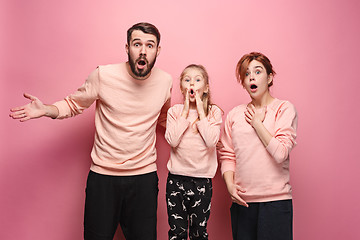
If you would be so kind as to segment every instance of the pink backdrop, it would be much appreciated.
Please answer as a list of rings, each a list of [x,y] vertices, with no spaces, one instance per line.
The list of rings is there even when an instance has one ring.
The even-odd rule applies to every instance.
[[[238,59],[244,54],[254,50],[263,52],[271,59],[277,73],[272,90],[274,96],[289,100],[295,104],[299,114],[298,145],[291,154],[291,178],[294,191],[294,239],[360,239],[358,224],[360,220],[359,189],[359,158],[356,154],[359,146],[359,79],[358,74],[360,47],[359,15],[360,1],[354,0],[312,1],[270,1],[266,0],[250,1],[208,1],[202,0],[164,1],[122,1],[114,0],[102,1],[68,0],[58,1],[36,0],[0,1],[0,65],[1,93],[0,196],[0,239],[9,240],[28,239],[77,240],[82,238],[83,224],[84,189],[90,162],[89,155],[92,145],[94,130],[93,107],[74,119],[62,120],[41,119],[23,123],[8,118],[9,108],[27,103],[22,96],[23,92],[31,93],[49,104],[76,90],[97,65],[126,61],[127,57],[125,53],[126,30],[133,24],[140,21],[150,21],[160,28],[162,36],[162,50],[156,65],[174,76],[173,104],[182,100],[178,86],[178,75],[188,63],[200,63],[206,66],[210,74],[212,98],[226,113],[234,107],[249,100],[247,94],[235,80],[234,71]],[[211,239],[231,239],[229,210],[230,201],[219,173],[214,180],[213,206],[208,228]],[[159,131],[158,137],[160,189],[158,211],[158,239],[165,240],[168,231],[164,193],[167,171],[165,166],[169,153],[169,148]],[[124,239],[118,230],[116,239]]]

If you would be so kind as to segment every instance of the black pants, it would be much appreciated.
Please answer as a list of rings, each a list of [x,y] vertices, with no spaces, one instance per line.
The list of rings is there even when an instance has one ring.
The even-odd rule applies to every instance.
[[[167,181],[166,192],[166,196],[168,216],[168,221],[170,228],[169,232],[168,232],[170,240],[187,240],[187,231],[189,227],[189,238],[193,240],[198,239],[208,239],[208,234],[206,229],[208,220],[210,215],[211,200],[212,194],[212,180],[209,178],[198,178],[169,174]]]
[[[230,210],[231,212],[231,218],[233,237],[234,240],[293,240],[292,223],[293,215],[292,200],[283,200],[279,201],[266,202],[254,203],[249,203],[249,208],[233,203]]]
[[[156,232],[157,210],[158,182],[158,177],[156,172],[134,176],[111,176],[103,175],[90,171],[87,182],[85,207],[84,226],[84,239],[89,240],[112,240],[119,222],[126,240],[156,240]]]

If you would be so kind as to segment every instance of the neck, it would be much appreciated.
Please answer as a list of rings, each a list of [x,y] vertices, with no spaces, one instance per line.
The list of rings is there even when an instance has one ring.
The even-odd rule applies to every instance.
[[[189,104],[189,108],[192,109],[196,109],[196,103],[194,102],[190,102]]]
[[[252,98],[252,99],[251,103],[257,108],[261,108],[266,106],[270,104],[273,100],[275,98],[271,96],[269,92],[266,93],[268,94],[266,94],[262,97],[258,99]]]

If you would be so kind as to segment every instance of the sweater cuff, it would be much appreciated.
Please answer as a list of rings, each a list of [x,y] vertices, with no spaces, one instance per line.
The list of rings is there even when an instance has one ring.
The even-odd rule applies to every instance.
[[[66,101],[64,100],[62,100],[54,103],[53,104],[54,106],[58,108],[59,113],[57,117],[57,119],[67,118],[67,114],[69,107]]]
[[[235,172],[235,163],[231,162],[227,162],[223,161],[221,164],[221,174],[223,175],[225,172],[230,171]]]

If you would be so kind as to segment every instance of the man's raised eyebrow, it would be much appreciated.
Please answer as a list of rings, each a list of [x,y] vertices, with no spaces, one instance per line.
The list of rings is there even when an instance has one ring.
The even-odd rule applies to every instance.
[[[134,40],[133,38],[131,42],[137,41],[141,39],[139,38],[135,38]]]
[[[131,41],[132,42],[139,41],[142,39],[138,38],[136,38]],[[157,43],[153,40],[147,40],[147,42],[151,42],[151,43],[155,44]]]
[[[261,66],[256,66],[253,68],[262,68],[263,70],[263,67]]]
[[[149,40],[146,42],[150,42],[154,44],[155,46],[156,42],[153,40]]]

